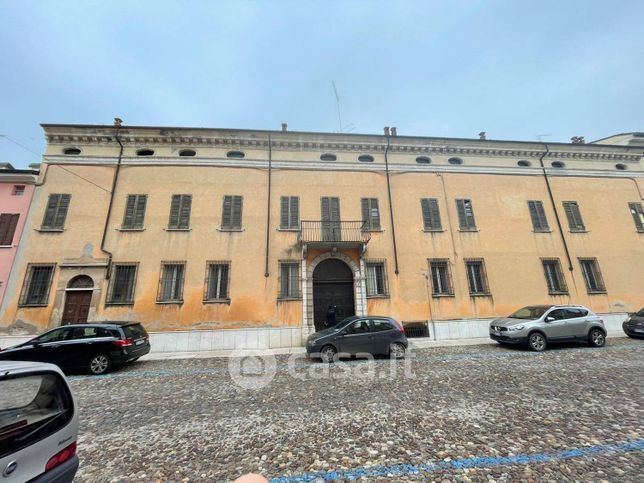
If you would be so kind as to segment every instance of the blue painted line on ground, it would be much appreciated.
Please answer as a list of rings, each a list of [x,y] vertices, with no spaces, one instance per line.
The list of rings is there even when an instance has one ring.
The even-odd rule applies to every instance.
[[[341,480],[353,480],[364,477],[398,477],[410,475],[433,473],[444,470],[457,470],[498,466],[503,465],[524,465],[532,463],[545,463],[611,453],[624,453],[644,450],[644,439],[640,439],[619,443],[576,448],[554,452],[526,454],[507,456],[489,456],[457,459],[449,461],[437,460],[422,464],[404,464],[382,465],[343,470],[319,472],[310,472],[299,475],[275,477],[271,479],[271,483],[293,483],[310,482],[320,480],[326,481]]]

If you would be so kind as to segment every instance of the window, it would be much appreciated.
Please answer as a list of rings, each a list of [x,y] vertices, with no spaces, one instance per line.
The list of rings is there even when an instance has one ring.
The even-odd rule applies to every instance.
[[[281,196],[280,219],[280,229],[288,230],[293,229],[299,229],[300,224],[299,221],[299,197],[295,196]]]
[[[382,319],[371,319],[369,321],[372,332],[377,332],[386,331],[394,329],[394,327],[390,321]]]
[[[147,195],[141,194],[137,195],[127,195],[126,206],[122,225],[122,229],[142,229],[144,225],[144,220],[147,201]]]
[[[70,202],[71,194],[50,194],[43,221],[41,227],[42,230],[63,230]]]
[[[442,227],[439,208],[437,199],[429,198],[423,198],[421,201],[421,209],[423,218],[424,230],[427,231],[442,231]]]
[[[243,196],[236,196],[226,195],[223,200],[222,221],[221,230],[241,230],[242,226],[242,220]]]
[[[551,164],[551,165],[553,168],[557,168],[562,169],[560,168],[565,168],[565,163],[561,161],[553,161]]]
[[[432,293],[434,297],[443,296],[453,296],[454,294],[449,265],[449,259],[429,259],[429,263],[432,287]]]
[[[463,164],[463,160],[461,158],[455,157],[453,157],[448,159],[448,163],[452,165],[461,165]]]
[[[551,317],[552,319],[557,320],[565,320],[569,317],[565,309],[555,309],[548,313],[546,320]]]
[[[196,151],[193,149],[183,149],[179,151],[179,156],[184,157],[193,157],[196,155]]]
[[[473,211],[472,202],[470,199],[457,199],[456,201],[459,221],[459,227],[461,231],[476,231],[477,229]]]
[[[154,150],[146,148],[144,148],[136,151],[137,156],[153,156],[155,152],[154,151]]]
[[[531,162],[527,160],[520,160],[517,162],[518,166],[523,167],[529,167],[531,166]]]
[[[27,268],[26,274],[19,303],[20,306],[43,306],[47,305],[52,280],[55,267],[55,264],[29,264]]]
[[[233,150],[234,151],[228,151],[226,155],[228,158],[232,158],[241,159],[245,157],[245,153],[241,151],[237,151]]]
[[[616,169],[619,170],[626,170],[628,169],[626,165],[622,163],[617,163],[615,166]]]
[[[557,257],[552,259],[541,259],[545,276],[549,294],[567,294],[568,291],[564,276],[561,267],[560,261]]]
[[[204,301],[229,301],[229,295],[228,291],[229,283],[230,262],[226,261],[208,261],[206,267],[206,279]]]
[[[358,157],[358,161],[363,162],[374,162],[374,157],[370,155],[361,155]]]
[[[14,214],[4,213],[0,215],[0,246],[10,246],[13,244],[13,240],[15,232],[19,218],[19,214]]]
[[[346,329],[346,333],[351,334],[359,334],[366,333],[370,332],[368,320],[358,320],[350,324]]]
[[[95,327],[78,327],[71,329],[69,338],[67,339],[70,340],[87,339],[101,337],[113,337],[107,329]]]
[[[365,231],[377,231],[381,229],[378,203],[378,199],[374,198],[361,198],[362,228]]]
[[[570,232],[585,232],[586,230],[579,208],[578,203],[574,201],[564,201],[563,206],[565,211],[569,226]]]
[[[283,299],[300,299],[300,279],[299,275],[300,271],[300,262],[284,261],[280,263],[279,291],[278,298]]]
[[[605,293],[606,291],[597,260],[596,258],[580,258],[579,260],[586,285],[588,294],[597,293]]]
[[[325,161],[336,161],[337,157],[335,154],[327,153],[320,155],[320,160]]]
[[[528,202],[529,211],[532,222],[534,232],[548,232],[550,231],[547,219],[545,213],[542,201],[538,200],[532,200]]]
[[[185,270],[185,262],[162,262],[161,267],[161,277],[159,285],[159,290],[157,300],[159,302],[183,302],[183,290]]]
[[[13,186],[12,195],[15,196],[23,196],[25,192],[25,185],[15,185]]]
[[[420,156],[416,158],[416,163],[421,164],[429,164],[431,163],[431,159],[428,157],[424,156]]]
[[[380,261],[372,260],[366,262],[366,281],[367,297],[371,297],[388,296],[388,290],[386,276],[385,264],[384,260]]]
[[[588,311],[584,309],[574,308],[566,308],[566,318],[570,319],[573,318],[579,318],[584,317],[588,315]]]
[[[644,208],[642,207],[642,203],[638,202],[629,203],[629,209],[632,215],[637,231],[644,234]]]
[[[192,196],[187,194],[177,194],[172,196],[171,207],[168,226],[168,229],[173,230],[185,230],[189,229],[191,210],[191,206]]]
[[[110,282],[106,303],[115,305],[120,304],[126,305],[134,303],[134,294],[138,263],[115,263],[113,266],[113,271]]]
[[[80,148],[70,147],[68,148],[64,148],[63,150],[63,154],[68,155],[79,155],[81,152]]]
[[[490,295],[485,268],[483,259],[466,259],[465,263],[468,281],[469,291],[471,295]]]

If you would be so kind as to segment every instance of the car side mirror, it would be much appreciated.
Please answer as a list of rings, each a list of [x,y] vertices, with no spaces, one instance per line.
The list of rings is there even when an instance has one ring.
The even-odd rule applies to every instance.
[[[555,318],[551,316],[547,316],[545,319],[545,322],[551,322],[555,320]]]

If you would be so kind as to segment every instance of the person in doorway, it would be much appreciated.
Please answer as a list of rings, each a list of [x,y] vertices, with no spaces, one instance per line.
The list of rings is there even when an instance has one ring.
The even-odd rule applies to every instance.
[[[326,327],[333,327],[337,322],[336,316],[337,308],[336,306],[330,305],[327,310],[325,323]]]

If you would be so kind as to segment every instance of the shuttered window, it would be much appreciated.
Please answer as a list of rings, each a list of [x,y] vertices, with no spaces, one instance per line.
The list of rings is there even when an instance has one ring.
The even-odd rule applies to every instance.
[[[449,266],[449,259],[430,259],[429,262],[431,277],[432,289],[432,293],[434,297],[445,296],[452,296],[454,293]]]
[[[299,197],[295,196],[281,196],[280,217],[280,229],[290,230],[291,229],[299,229]]]
[[[633,218],[637,231],[644,234],[644,209],[641,202],[633,202],[629,204],[629,209]]]
[[[242,219],[243,197],[241,196],[226,195],[223,200],[222,221],[221,230],[241,230],[242,226]]]
[[[48,202],[41,227],[42,230],[63,230],[70,202],[71,194],[49,194]]]
[[[278,299],[298,299],[301,297],[300,292],[300,263],[291,261],[282,261],[280,264],[279,289]]]
[[[206,267],[206,278],[204,298],[204,302],[229,302],[229,285],[230,261],[208,261]]]
[[[321,216],[323,222],[340,221],[340,209],[339,198],[335,197],[321,197]]]
[[[20,306],[44,306],[48,304],[48,300],[50,289],[55,267],[55,264],[29,264],[27,268],[19,303]]]
[[[542,201],[538,200],[532,200],[528,202],[528,206],[530,215],[532,222],[534,232],[548,232],[550,231],[547,219],[545,213]]]
[[[183,302],[183,291],[185,271],[185,262],[162,262],[161,267],[161,275],[157,300],[159,302]]]
[[[189,230],[190,222],[192,195],[186,194],[176,194],[172,196],[170,213],[168,225],[168,229],[183,230]]]
[[[485,267],[483,259],[465,259],[465,265],[470,295],[489,295],[490,293],[487,278]]]
[[[457,199],[456,202],[459,221],[459,227],[461,231],[476,231],[476,224],[473,210],[472,201],[469,199]]]
[[[126,201],[126,206],[123,220],[122,229],[142,229],[144,225],[145,212],[147,201],[147,195],[141,194],[136,195],[128,195]]]
[[[580,210],[577,202],[573,201],[563,201],[564,212],[565,211],[569,226],[570,232],[585,232],[586,230],[583,220],[581,216]]]
[[[366,272],[366,292],[367,297],[388,296],[388,287],[384,260],[369,260],[365,262]]]
[[[136,263],[114,263],[113,270],[110,282],[109,290],[106,303],[117,305],[119,304],[126,305],[134,303],[134,294],[138,264]]]
[[[433,198],[423,198],[421,201],[421,209],[423,218],[424,230],[427,231],[442,231],[442,226],[438,202],[438,200]]]
[[[377,231],[381,229],[378,199],[374,198],[362,198],[361,202],[362,226],[364,231]]]
[[[598,293],[605,293],[606,290],[597,260],[596,258],[580,258],[579,260],[584,278],[588,294]]]
[[[559,294],[567,294],[568,290],[562,270],[560,260],[557,258],[544,258],[541,259],[549,293],[554,295]]]
[[[14,214],[4,213],[0,215],[0,246],[12,246],[15,232],[19,218],[19,214]]]

